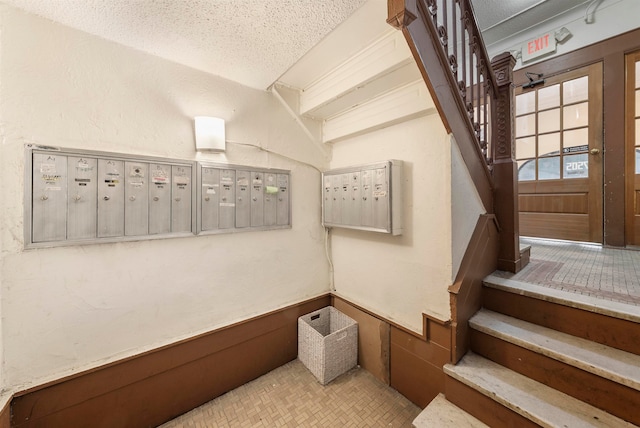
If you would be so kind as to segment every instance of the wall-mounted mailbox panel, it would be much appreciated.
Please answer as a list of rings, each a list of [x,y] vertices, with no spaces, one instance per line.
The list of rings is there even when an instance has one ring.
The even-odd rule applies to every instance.
[[[222,233],[259,230],[291,228],[290,185],[290,171],[223,164],[205,163],[198,163],[198,201],[197,214],[198,234]],[[218,199],[218,209],[216,214],[213,204]]]
[[[402,234],[402,172],[403,162],[396,159],[377,163],[337,169],[325,172],[322,179],[323,187],[323,223],[325,227],[341,227],[387,233],[398,235]]]
[[[26,145],[25,200],[25,248],[84,244],[188,235],[195,233],[195,220],[192,207],[194,196],[192,189],[193,162],[83,150]],[[176,184],[174,188],[170,187],[173,179]],[[172,205],[171,200],[180,199]]]
[[[25,248],[31,248],[151,239],[204,234],[291,228],[291,190],[290,171],[224,164],[212,164],[152,157],[30,145],[26,149],[25,198]]]

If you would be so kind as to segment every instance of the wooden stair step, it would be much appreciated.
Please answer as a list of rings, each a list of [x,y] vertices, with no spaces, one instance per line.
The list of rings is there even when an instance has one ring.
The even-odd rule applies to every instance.
[[[466,385],[535,423],[544,427],[579,427],[583,428],[594,427],[602,428],[607,427],[634,427],[636,426],[563,393],[546,386],[473,353],[469,352],[457,365],[448,364],[444,366],[445,373],[452,378]]]
[[[630,321],[640,323],[640,309],[636,306],[628,304],[606,300],[586,295],[564,291],[530,283],[520,281],[501,277],[493,275],[489,275],[484,279],[483,283],[487,287],[562,305],[616,318]]]
[[[460,428],[488,428],[488,426],[447,400],[443,394],[438,394],[418,416],[413,422],[413,428],[451,427]]]
[[[482,309],[469,320],[471,328],[490,335],[513,344],[538,353],[634,389],[640,392],[640,356],[544,327],[485,309]]]

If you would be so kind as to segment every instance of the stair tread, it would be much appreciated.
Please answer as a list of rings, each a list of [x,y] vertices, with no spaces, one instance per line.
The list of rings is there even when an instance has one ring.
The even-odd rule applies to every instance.
[[[640,391],[640,356],[541,326],[485,309],[481,309],[469,321],[471,327],[477,330],[546,356]]]
[[[565,291],[526,282],[501,277],[494,275],[490,275],[485,278],[483,282],[485,286],[521,295],[555,303],[596,313],[630,321],[640,323],[640,311],[638,306],[606,300],[590,296]]]
[[[418,416],[413,422],[413,427],[418,428],[443,427],[470,428],[488,428],[488,425],[485,424],[447,400],[443,394],[438,394]]]
[[[634,425],[543,384],[526,377],[498,364],[473,353],[469,352],[456,366],[449,364],[444,366],[445,373],[455,379],[471,387],[517,413],[544,427],[636,427]]]

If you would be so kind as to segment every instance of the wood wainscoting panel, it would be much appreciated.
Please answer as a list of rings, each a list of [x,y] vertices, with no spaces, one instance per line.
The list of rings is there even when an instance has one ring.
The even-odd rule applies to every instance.
[[[450,358],[450,341],[448,348],[435,342],[427,340],[393,325],[391,331],[391,341],[390,374],[391,386],[417,405],[423,408],[438,394],[444,392],[445,375],[442,368],[444,364],[448,363]],[[437,329],[441,328],[449,331],[446,336],[450,338],[450,325],[440,325]],[[430,330],[429,324],[434,322],[427,319],[426,331]]]
[[[545,238],[559,239],[586,242],[591,241],[589,233],[589,216],[586,214],[544,213],[526,212],[521,212],[519,217],[521,236],[533,236]]]
[[[0,411],[0,428],[10,428],[11,426],[11,402],[12,398],[8,398],[8,399],[5,404]]]
[[[497,268],[498,262],[498,231],[495,216],[486,214],[480,216],[464,255],[454,283],[449,289],[452,321],[451,328],[451,361],[455,363],[461,359],[469,348],[469,330],[468,321],[482,306],[482,280]],[[522,263],[516,267],[517,271],[523,267]]]
[[[390,324],[383,320],[337,296],[333,296],[332,301],[332,306],[353,319],[358,323],[358,364],[377,378],[388,385],[390,381],[389,369],[390,337]]]
[[[519,208],[521,212],[537,212],[560,213],[588,214],[588,197],[587,193],[576,193],[574,194],[520,194],[518,198],[519,200]]]
[[[12,404],[12,427],[146,427],[159,425],[296,358],[297,354],[297,317],[330,305],[330,295],[322,296],[170,345],[15,394]]]

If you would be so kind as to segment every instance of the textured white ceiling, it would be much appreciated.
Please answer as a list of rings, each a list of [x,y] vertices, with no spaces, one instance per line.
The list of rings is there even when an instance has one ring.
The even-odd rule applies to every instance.
[[[5,3],[26,11],[107,39],[256,88],[265,89],[334,28],[354,12],[366,0],[69,0],[1,0]]]
[[[366,0],[0,0],[2,2],[88,33],[259,89],[266,89],[283,75],[330,32],[355,12]],[[592,0],[471,0],[486,44],[504,39],[567,10],[590,2]],[[342,43],[327,44],[321,55],[304,58],[304,66],[296,67],[297,73],[287,73],[285,80],[298,85],[306,78],[300,74],[316,75],[332,63],[327,56],[342,59],[368,43],[360,39],[379,33],[386,25],[386,0],[369,0],[368,6],[349,23],[352,31],[341,27]]]

